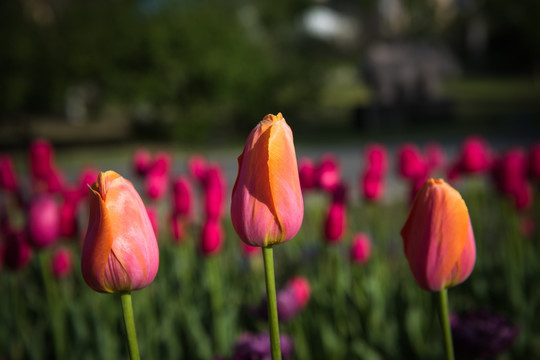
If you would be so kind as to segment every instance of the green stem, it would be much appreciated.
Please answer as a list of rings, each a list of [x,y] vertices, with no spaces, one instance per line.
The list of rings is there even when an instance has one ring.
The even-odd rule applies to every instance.
[[[131,360],[139,360],[140,358],[137,340],[134,318],[132,305],[131,292],[122,292],[121,297],[123,315],[127,338],[129,353]]]
[[[444,336],[445,348],[446,356],[446,360],[454,360],[454,355],[453,348],[452,337],[449,319],[448,308],[448,302],[447,289],[443,289],[437,293],[438,299],[438,307],[439,315]]]
[[[277,307],[275,280],[274,270],[273,251],[272,246],[262,247],[264,263],[266,286],[268,314],[271,348],[271,352],[272,360],[281,360],[281,353],[279,333],[279,325]]]
[[[65,359],[63,330],[62,326],[63,322],[63,315],[60,308],[62,305],[59,300],[57,291],[54,280],[51,276],[51,269],[49,259],[49,252],[42,250],[39,254],[39,259],[41,267],[41,271],[44,285],[45,295],[48,307],[48,314],[52,331],[53,343],[56,359]]]

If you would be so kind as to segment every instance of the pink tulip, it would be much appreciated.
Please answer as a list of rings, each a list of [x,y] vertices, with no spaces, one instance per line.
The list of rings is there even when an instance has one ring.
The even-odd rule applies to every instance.
[[[307,158],[303,158],[299,160],[299,177],[302,190],[310,190],[316,187],[317,182],[316,165],[311,159]]]
[[[337,186],[338,186],[341,180],[341,174],[340,167],[338,161],[333,154],[328,153],[323,155],[320,160],[319,164],[317,168],[317,183],[320,188],[326,191],[331,191]]]
[[[527,169],[527,160],[525,152],[519,148],[515,148],[506,152],[494,162],[492,169],[493,180],[500,191],[505,194],[511,194],[517,191],[520,186],[521,188],[526,181]]]
[[[311,294],[311,288],[308,279],[302,276],[295,276],[287,282],[286,289],[288,289],[292,292],[297,303],[300,309],[304,308],[307,304],[310,298]]]
[[[384,192],[384,183],[382,175],[375,170],[368,170],[363,173],[361,184],[361,192],[366,200],[373,201],[377,201],[383,196]]]
[[[413,144],[405,144],[401,146],[398,152],[398,160],[399,172],[401,176],[407,179],[412,179],[418,176],[418,174],[422,172],[424,168],[424,163],[421,155],[419,150],[417,146]]]
[[[254,128],[248,138],[243,152],[238,159],[239,167],[237,179],[233,188],[231,204],[231,219],[234,227],[240,238],[249,245],[264,247],[281,243],[289,240],[296,235],[300,228],[302,222],[304,209],[292,132],[280,112],[277,116],[268,115]]]
[[[15,193],[19,191],[19,183],[18,179],[13,162],[13,159],[8,155],[0,155],[0,189],[10,192]]]
[[[66,247],[60,247],[54,251],[52,262],[52,270],[53,274],[56,279],[62,279],[66,277],[71,274],[73,267],[73,255],[70,249]]]
[[[53,244],[58,238],[60,234],[60,210],[53,196],[45,193],[43,193],[35,197],[30,204],[28,214],[28,228],[30,241],[34,246],[42,248]]]
[[[176,214],[190,218],[192,214],[192,204],[193,192],[191,184],[186,176],[180,176],[176,178],[173,184],[173,197],[172,201],[173,209],[173,213]]]
[[[416,195],[406,222],[401,231],[401,235],[403,239],[405,254],[414,277],[419,285],[423,288],[430,291],[438,291],[459,284],[467,279],[473,270],[476,257],[476,251],[473,231],[466,205],[458,192],[442,180],[429,179]]]
[[[225,181],[223,172],[219,166],[215,165],[207,168],[203,186],[204,190],[204,208],[207,219],[217,219],[221,217],[223,209],[224,203]]]
[[[192,177],[198,181],[196,182],[202,183],[204,179],[206,173],[207,163],[206,165],[206,161],[203,156],[198,155],[194,155],[189,158],[188,163],[189,172]]]
[[[370,259],[371,255],[371,243],[370,239],[365,233],[359,233],[354,236],[351,247],[350,252],[351,259],[354,263],[362,265],[366,263]]]
[[[40,139],[33,142],[30,147],[30,168],[32,177],[34,181],[44,180],[49,174],[54,164],[54,156],[53,149],[51,145],[48,141]]]
[[[202,228],[201,234],[201,238],[200,247],[202,254],[206,256],[210,256],[218,253],[222,247],[224,236],[224,234],[220,220],[214,219],[208,219],[204,224]]]
[[[158,172],[155,173],[151,171],[147,175],[144,182],[145,192],[148,197],[153,200],[157,200],[162,199],[165,195],[168,189],[169,180],[167,174],[162,174]]]
[[[330,206],[326,216],[324,227],[325,235],[326,240],[330,243],[336,243],[340,241],[346,229],[346,208],[344,204],[340,203],[332,203]]]
[[[152,165],[152,157],[149,151],[143,148],[138,148],[134,154],[133,161],[133,168],[135,173],[139,176],[145,176],[149,172]]]
[[[149,171],[151,173],[159,175],[169,175],[172,160],[170,155],[164,152],[160,152],[156,154],[154,161]]]
[[[124,292],[140,289],[149,285],[154,279],[157,273],[159,265],[159,253],[156,237],[145,206],[139,195],[131,183],[113,171],[101,172],[96,182],[92,184],[89,197],[90,209],[88,229],[83,247],[81,265],[83,277],[88,286],[99,292]]]
[[[186,218],[173,213],[170,219],[171,230],[173,235],[174,242],[178,244],[183,242],[187,235],[186,227],[187,227],[188,222]]]
[[[365,168],[367,172],[376,173],[382,175],[386,174],[387,168],[387,152],[386,148],[382,145],[378,144],[372,144],[367,146],[364,152],[364,160],[366,165]]]
[[[466,173],[479,173],[488,170],[490,166],[490,158],[488,146],[484,140],[478,137],[473,136],[466,139],[463,144],[459,156],[459,163],[462,170]]]
[[[47,185],[47,191],[50,193],[57,193],[61,192],[64,188],[66,184],[64,175],[61,170],[55,167],[52,167],[49,172],[44,179]]]

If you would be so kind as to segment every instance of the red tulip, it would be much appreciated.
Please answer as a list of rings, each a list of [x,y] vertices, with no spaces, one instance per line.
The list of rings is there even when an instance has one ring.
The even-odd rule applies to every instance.
[[[304,209],[292,132],[280,112],[277,116],[268,115],[255,127],[248,138],[243,152],[238,159],[239,167],[237,179],[233,188],[231,206],[231,219],[234,227],[240,238],[249,245],[266,247],[287,241],[294,237],[299,230],[302,222]]]
[[[37,196],[30,203],[28,215],[28,223],[29,237],[32,244],[37,247],[45,247],[54,243],[58,238],[60,234],[60,213],[59,208],[53,196],[45,193]]]
[[[214,255],[219,252],[221,248],[223,243],[224,235],[221,223],[218,219],[208,219],[203,226],[201,233],[201,237],[200,248],[202,253],[206,256]]]
[[[54,158],[53,149],[51,145],[48,141],[44,140],[36,140],[31,144],[30,149],[30,168],[32,177],[34,181],[44,180],[49,174],[54,164]]]
[[[154,279],[157,273],[159,265],[159,253],[156,237],[145,206],[136,190],[131,183],[113,171],[101,172],[96,182],[91,186],[89,199],[90,207],[88,230],[84,241],[81,264],[83,277],[89,287],[99,292],[123,292],[140,289],[149,285]]]
[[[458,284],[466,280],[472,272],[476,257],[476,251],[472,227],[466,205],[458,192],[442,180],[429,179],[420,190],[414,200],[409,215],[401,233],[403,239],[405,254],[412,272],[416,280],[421,287],[430,291],[438,291]]]
[[[369,238],[365,233],[359,233],[354,236],[351,247],[350,252],[351,260],[355,263],[362,265],[366,263],[370,259],[371,255],[371,242]]]
[[[56,279],[61,279],[66,277],[71,274],[73,267],[73,255],[70,249],[66,247],[60,247],[55,250],[52,260],[52,272]]]
[[[60,223],[60,236],[68,238],[73,238],[77,235],[78,231],[77,206],[76,202],[64,200],[60,207],[59,211]]]

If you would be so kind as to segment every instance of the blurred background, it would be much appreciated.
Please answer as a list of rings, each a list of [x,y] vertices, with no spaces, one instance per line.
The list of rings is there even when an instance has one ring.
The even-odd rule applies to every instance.
[[[113,1],[23,0],[0,3],[0,138],[1,147],[27,146],[31,139],[42,136],[57,144],[73,145],[136,140],[215,145],[242,141],[250,130],[265,114],[282,112],[292,127],[298,140],[383,139],[406,134],[477,134],[528,139],[539,131],[540,104],[540,3],[535,0],[512,2],[501,0],[428,0],[334,1],[284,0],[264,2],[246,0],[222,1],[117,0]]]

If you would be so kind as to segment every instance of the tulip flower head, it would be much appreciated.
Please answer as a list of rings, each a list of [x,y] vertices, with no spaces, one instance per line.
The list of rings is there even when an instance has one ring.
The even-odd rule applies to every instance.
[[[60,209],[53,196],[45,193],[43,193],[35,197],[30,204],[28,215],[28,229],[31,243],[35,246],[41,248],[51,245],[59,238],[60,232]]]
[[[208,219],[202,227],[201,236],[200,249],[203,255],[210,256],[219,253],[223,244],[224,234],[221,223],[218,219]]]
[[[278,115],[267,115],[252,131],[248,138],[243,152],[238,159],[239,166],[238,175],[232,192],[231,211],[231,217],[233,225],[240,238],[249,245],[265,247],[281,243],[290,240],[299,231],[303,217],[303,201],[299,177],[292,132],[280,112]]]
[[[73,264],[73,255],[70,249],[66,247],[60,247],[55,250],[52,261],[52,272],[56,279],[61,279],[66,277],[72,272]]]
[[[143,288],[149,285],[156,276],[159,264],[159,255],[156,237],[145,207],[139,195],[131,183],[113,171],[101,172],[96,182],[91,186],[89,199],[90,211],[88,229],[84,243],[81,264],[83,277],[88,285],[96,291],[109,293],[129,291]]]
[[[414,200],[407,220],[401,231],[406,256],[413,275],[420,286],[428,291],[438,291],[459,284],[467,279],[473,270],[476,257],[476,250],[473,231],[466,204],[458,192],[442,180],[429,179],[418,192]]]
[[[17,192],[20,187],[17,174],[14,166],[12,157],[8,155],[0,155],[0,189],[2,189],[11,192]]]
[[[362,233],[357,233],[353,239],[350,251],[351,260],[355,263],[361,265],[365,264],[371,256],[371,243],[370,239],[366,234]]]

